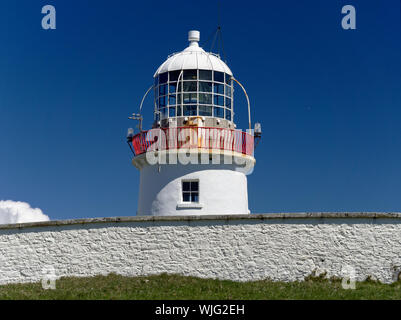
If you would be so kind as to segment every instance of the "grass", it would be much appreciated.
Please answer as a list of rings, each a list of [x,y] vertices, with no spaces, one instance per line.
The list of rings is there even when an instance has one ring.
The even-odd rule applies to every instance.
[[[198,278],[164,274],[145,277],[126,277],[113,274],[105,276],[98,276],[86,278],[62,278],[56,281],[56,290],[43,290],[41,283],[23,284],[12,284],[0,286],[0,299],[151,299],[171,300],[180,299],[245,299],[262,300],[288,299],[401,299],[401,281],[389,285],[369,280],[362,282],[356,282],[356,290],[346,290],[341,287],[341,280],[329,280],[322,277],[310,277],[301,282],[286,283],[282,282],[274,282],[267,280],[242,283],[238,282]]]

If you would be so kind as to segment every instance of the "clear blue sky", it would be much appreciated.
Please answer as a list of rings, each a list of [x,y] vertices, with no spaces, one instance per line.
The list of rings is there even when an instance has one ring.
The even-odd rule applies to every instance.
[[[294,211],[401,211],[401,29],[399,0],[304,0],[285,1],[222,1],[221,18],[227,61],[234,74],[245,86],[251,98],[253,119],[262,122],[263,137],[255,153],[257,163],[254,173],[248,177],[250,210],[254,213]],[[0,4],[0,200],[25,201],[41,209],[52,219],[105,216],[135,215],[140,173],[130,164],[130,152],[125,142],[126,129],[134,124],[126,117],[137,110],[143,94],[151,84],[154,70],[171,54],[187,47],[187,30],[200,29],[203,42],[217,27],[217,1],[167,1],[3,0]],[[41,7],[47,4],[55,5],[57,12],[57,29],[52,31],[41,30]],[[357,30],[344,31],[341,27],[341,7],[347,4],[355,5],[357,15]],[[239,128],[246,128],[246,101],[237,89],[235,108]],[[149,125],[151,104],[148,99],[145,116]]]

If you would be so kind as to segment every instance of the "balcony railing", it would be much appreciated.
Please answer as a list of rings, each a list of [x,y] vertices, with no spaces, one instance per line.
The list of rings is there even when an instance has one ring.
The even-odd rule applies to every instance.
[[[254,146],[254,137],[250,134],[242,131],[223,128],[201,127],[178,127],[174,128],[158,128],[147,131],[143,131],[134,136],[132,142],[134,150],[136,156],[144,153],[148,151],[180,149],[188,150],[189,149],[215,150],[230,151],[253,156]]]

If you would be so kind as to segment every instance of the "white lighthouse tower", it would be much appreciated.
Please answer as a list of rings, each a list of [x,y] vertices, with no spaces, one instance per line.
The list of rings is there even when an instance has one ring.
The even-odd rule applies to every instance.
[[[139,133],[134,135],[133,130],[129,130],[128,139],[130,146],[134,153],[133,165],[140,170],[140,182],[137,215],[171,216],[188,215],[248,214],[247,176],[253,169],[255,162],[253,154],[254,148],[254,138],[260,137],[260,124],[255,125],[256,135],[251,128],[249,99],[248,106],[249,127],[247,131],[237,130],[234,120],[234,83],[238,83],[246,95],[245,89],[234,77],[229,67],[215,54],[206,52],[199,45],[200,35],[199,31],[190,31],[188,39],[190,43],[186,49],[178,53],[170,55],[166,61],[159,67],[154,75],[154,84],[146,93],[141,103],[140,110],[148,93],[154,90],[154,121],[152,129],[146,131],[142,130],[142,113],[134,114],[131,118],[139,120]]]

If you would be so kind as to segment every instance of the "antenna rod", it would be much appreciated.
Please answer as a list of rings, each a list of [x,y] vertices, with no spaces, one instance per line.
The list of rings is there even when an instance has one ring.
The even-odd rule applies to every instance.
[[[218,29],[221,29],[221,2],[218,0],[217,1],[217,8],[218,6],[217,10],[218,18],[217,16],[218,20]]]

